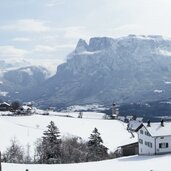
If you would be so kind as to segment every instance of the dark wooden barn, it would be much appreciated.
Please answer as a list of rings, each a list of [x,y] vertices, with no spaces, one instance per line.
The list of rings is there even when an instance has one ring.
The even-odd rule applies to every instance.
[[[136,143],[127,144],[122,146],[119,146],[117,151],[118,151],[119,156],[127,156],[134,155],[138,154],[138,142],[134,142]]]

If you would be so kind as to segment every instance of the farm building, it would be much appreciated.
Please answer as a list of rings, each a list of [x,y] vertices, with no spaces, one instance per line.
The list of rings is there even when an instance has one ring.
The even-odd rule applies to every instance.
[[[157,123],[150,123],[150,121],[145,125],[146,124],[141,124],[137,130],[138,135],[138,139],[139,145],[138,143],[139,149],[139,154],[142,155],[153,155],[158,154],[171,153],[171,122],[165,122],[162,120],[161,122]]]

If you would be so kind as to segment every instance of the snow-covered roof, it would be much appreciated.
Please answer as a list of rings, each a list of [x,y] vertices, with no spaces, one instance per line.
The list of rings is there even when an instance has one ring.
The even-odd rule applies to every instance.
[[[130,115],[126,116],[126,118],[130,120],[134,117],[132,115]]]
[[[136,134],[134,136],[136,137],[130,137],[128,140],[128,138],[124,140],[124,141],[120,143],[119,147],[124,146],[131,144],[136,143],[138,142]]]
[[[21,107],[25,110],[28,110],[32,108],[26,105],[24,105]]]
[[[152,136],[154,137],[159,136],[171,136],[171,122],[164,122],[164,127],[163,125],[162,127],[160,122],[156,123],[150,123],[150,127],[144,124],[144,125],[151,135]]]
[[[129,120],[128,129],[133,130],[134,130],[134,131],[138,129],[138,128],[142,123],[142,122],[135,120],[131,120],[130,122]]]
[[[137,116],[136,121],[142,122],[143,121],[143,117],[138,117]]]
[[[2,102],[4,103],[0,103],[4,105],[10,106],[10,104],[6,102]]]

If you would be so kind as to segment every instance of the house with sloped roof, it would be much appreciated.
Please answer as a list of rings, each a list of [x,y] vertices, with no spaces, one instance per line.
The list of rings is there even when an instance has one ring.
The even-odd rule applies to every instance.
[[[0,103],[0,111],[9,111],[11,108],[10,104],[6,102],[2,102],[4,103]]]
[[[31,107],[26,105],[21,105],[23,106],[20,106],[18,110],[17,109],[16,114],[18,114],[27,115],[32,113],[32,108]]]
[[[138,153],[141,155],[155,155],[160,154],[171,153],[171,122],[164,122],[162,119],[161,122],[156,123],[152,123],[149,121],[148,120],[147,124],[142,124],[137,128],[138,138]]]

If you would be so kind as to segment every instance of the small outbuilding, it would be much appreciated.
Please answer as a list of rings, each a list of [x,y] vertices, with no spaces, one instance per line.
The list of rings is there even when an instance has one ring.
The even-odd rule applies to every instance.
[[[138,142],[133,142],[135,143],[126,144],[118,147],[118,152],[119,156],[127,156],[134,155],[138,154]]]

